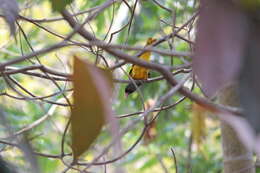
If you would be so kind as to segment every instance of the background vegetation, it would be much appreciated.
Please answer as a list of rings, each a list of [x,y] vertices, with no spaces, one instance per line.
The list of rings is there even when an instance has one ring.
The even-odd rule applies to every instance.
[[[16,27],[12,36],[10,34],[14,28],[3,19],[11,19],[5,12],[0,20],[0,64],[5,68],[1,70],[0,87],[1,116],[0,133],[0,141],[1,157],[21,172],[32,172],[36,170],[43,173],[56,172],[99,172],[133,172],[137,173],[184,172],[190,173],[209,172],[222,172],[222,157],[219,122],[214,115],[210,115],[205,109],[198,106],[178,92],[173,92],[172,84],[168,83],[158,70],[152,69],[150,79],[136,92],[125,98],[124,90],[127,83],[131,82],[128,73],[131,67],[131,63],[115,56],[107,51],[104,45],[87,41],[80,34],[69,35],[74,31],[60,12],[65,6],[77,23],[85,23],[84,28],[96,38],[110,44],[109,49],[114,48],[134,57],[139,54],[148,38],[152,37],[157,39],[156,49],[152,48],[151,62],[167,67],[177,81],[197,95],[205,97],[193,72],[191,66],[197,23],[199,3],[195,0],[127,0],[78,0],[61,2],[46,0],[18,0],[18,5],[20,10],[15,23]],[[114,87],[111,107],[119,125],[120,130],[135,122],[120,139],[121,146],[114,146],[98,160],[93,161],[113,140],[106,125],[102,130],[98,137],[88,150],[82,155],[77,163],[73,165],[70,133],[65,130],[70,116],[73,86],[71,80],[74,56],[76,56],[99,67],[104,67],[112,70],[113,74]],[[151,108],[150,117],[157,117],[149,126],[145,125],[146,120],[140,119],[143,111]],[[25,58],[17,63],[12,61],[20,58]],[[156,108],[152,108],[155,103],[159,103]],[[99,104],[93,109],[101,109]],[[6,10],[0,5],[4,13]],[[108,100],[105,104],[111,104]]]

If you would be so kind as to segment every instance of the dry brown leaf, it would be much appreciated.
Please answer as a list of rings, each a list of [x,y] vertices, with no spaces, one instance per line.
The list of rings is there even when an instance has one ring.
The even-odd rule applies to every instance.
[[[74,71],[73,75],[74,91],[73,95],[74,105],[71,116],[72,149],[73,151],[74,159],[77,159],[81,154],[87,150],[99,134],[105,122],[105,119],[111,120],[112,114],[111,106],[110,102],[112,90],[111,84],[112,79],[112,75],[104,75],[101,70],[91,65],[76,57],[75,56],[74,65]],[[108,71],[105,73],[109,73]]]
[[[153,141],[157,137],[156,120],[155,120],[151,122],[147,128],[143,138],[144,140],[144,144],[147,145]],[[148,99],[144,104],[145,110],[150,109],[155,104],[155,100],[151,99]],[[154,118],[155,118],[155,117],[157,113],[155,112],[153,112],[149,114],[148,117],[146,115],[146,121],[150,121],[149,122]]]

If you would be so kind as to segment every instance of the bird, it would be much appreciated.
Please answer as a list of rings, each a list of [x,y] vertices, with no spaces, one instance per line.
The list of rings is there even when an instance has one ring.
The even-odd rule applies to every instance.
[[[147,80],[149,76],[149,69],[135,64],[133,64],[129,72],[129,76],[135,81],[130,82],[125,88],[125,95],[126,97],[134,92],[139,87],[143,84],[143,80]],[[144,60],[148,62],[150,61],[151,51],[144,51],[139,57],[139,58]],[[147,39],[145,47],[146,47],[153,44],[155,41],[156,43],[156,39],[155,39],[151,37]]]

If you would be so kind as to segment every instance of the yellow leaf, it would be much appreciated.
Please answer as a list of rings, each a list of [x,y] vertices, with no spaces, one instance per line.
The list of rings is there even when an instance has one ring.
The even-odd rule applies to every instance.
[[[205,108],[198,105],[199,104],[194,103],[192,106],[192,117],[191,122],[192,136],[199,149],[202,141],[206,134],[206,122],[205,124],[206,116],[206,110]]]
[[[112,115],[110,100],[112,92],[111,82],[112,80],[112,75],[106,75],[99,69],[87,63],[80,59],[75,56],[74,63],[74,71],[73,75],[74,91],[73,95],[74,105],[71,115],[71,124],[72,144],[72,148],[74,159],[77,159],[81,154],[87,150],[99,134],[105,122],[106,118]]]

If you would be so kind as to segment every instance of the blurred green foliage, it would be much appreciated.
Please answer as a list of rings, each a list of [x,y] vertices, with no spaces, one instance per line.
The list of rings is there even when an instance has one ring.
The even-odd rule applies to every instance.
[[[158,173],[163,172],[162,162],[169,172],[175,172],[174,160],[170,149],[173,148],[177,158],[178,172],[187,172],[189,140],[191,134],[190,127],[191,102],[186,99],[182,103],[172,108],[165,111],[161,111],[156,122],[156,129],[157,133],[156,138],[149,143],[145,145],[143,141],[137,147],[118,162],[107,166],[112,169],[118,166],[124,167],[128,172],[143,173],[147,172],[152,173]],[[152,37],[159,38],[171,32],[171,26],[160,21],[160,18],[171,25],[173,19],[171,14],[149,0],[143,0],[138,3],[129,34],[128,33],[128,27],[124,28],[121,32],[113,35],[112,42],[118,44],[143,45],[148,37]],[[60,155],[62,134],[69,115],[69,108],[57,107],[49,118],[31,131],[27,132],[31,141],[32,146],[36,152],[54,155]],[[208,172],[220,172],[222,167],[221,162],[221,153],[218,123],[212,118],[208,118],[208,135],[205,139],[201,147],[201,152],[194,144],[191,146],[192,154],[191,164],[193,173]],[[40,102],[16,100],[5,96],[1,96],[1,106],[8,115],[8,120],[13,130],[17,131],[45,115],[52,108],[52,104]],[[122,26],[127,23],[131,16],[126,5],[117,3],[108,8],[103,12],[97,15],[96,18],[87,24],[86,28],[92,32],[100,39],[104,38],[113,19],[113,25]],[[85,49],[77,47],[61,49],[38,57],[42,64],[54,69],[59,69],[63,72],[67,72],[71,62],[71,54],[76,52],[81,54],[85,57],[96,58],[83,50]],[[29,54],[31,50],[20,32],[18,31],[17,38],[17,42],[13,40],[9,37],[8,32],[4,35],[4,39],[0,39],[0,44],[5,46],[1,47],[0,61],[6,61],[12,59],[22,54]],[[127,84],[119,84],[115,87],[119,90],[113,105],[114,112],[118,115],[139,111],[143,109],[142,100],[139,94],[135,93],[126,98],[124,96],[124,88]],[[32,24],[23,21],[19,21],[27,36],[29,41],[34,49],[38,49],[52,45],[61,39]],[[166,7],[175,11],[176,15],[176,26],[181,26],[196,10],[198,6],[195,0],[156,0]],[[43,96],[58,91],[56,87],[49,81],[22,74],[11,76],[37,96]],[[60,17],[58,13],[52,13],[51,5],[49,0],[41,1],[30,1],[31,7],[22,9],[21,14],[30,18],[40,19]],[[145,84],[141,89],[145,102],[149,99],[157,99],[166,93],[169,87],[166,81],[161,80],[156,82]],[[99,0],[91,1],[82,0],[71,2],[71,0],[63,4],[53,4],[54,10],[60,10],[70,3],[68,10],[78,11],[88,9],[103,4],[106,0]],[[38,156],[38,161],[43,173],[56,172],[61,172],[65,167],[59,159],[50,158]],[[61,21],[41,23],[41,25],[56,33],[63,36],[69,33],[71,30],[65,22]],[[122,138],[124,151],[135,142],[140,134],[143,127],[142,121],[133,129]],[[14,153],[8,148],[4,155],[6,159],[10,160],[22,168],[25,163],[21,161],[22,157],[14,157]],[[107,131],[104,130],[96,142],[98,147],[103,147],[108,144],[111,138]],[[178,39],[174,39],[174,46],[177,51],[190,51],[190,46],[185,42]],[[172,61],[168,58],[157,54],[153,54],[152,62],[170,65]],[[15,95],[8,87],[6,83],[1,78],[0,83],[0,92],[6,92]],[[120,124],[122,128],[130,121],[139,115],[135,115],[131,117],[120,119]],[[172,98],[167,101],[165,105],[171,104],[179,100],[182,96],[176,93]],[[34,58],[32,62],[28,61],[17,64],[16,67],[22,67],[38,61]],[[85,160],[91,160],[96,152],[92,151],[85,155]],[[180,65],[184,63],[178,57],[173,60],[173,65]],[[70,85],[66,82],[59,82],[61,88],[69,89]],[[7,135],[4,131],[5,126],[0,125],[1,137],[5,137]],[[120,71],[118,77],[123,79],[127,79],[127,75]],[[20,7],[25,7],[27,1],[18,0]],[[53,102],[63,97],[60,94],[52,98]],[[159,47],[169,49],[169,44],[163,43]],[[151,77],[156,77],[161,75],[152,70]],[[101,167],[95,167],[93,171],[100,172],[104,169]],[[71,152],[69,145],[66,145],[65,149],[66,153]],[[8,27],[0,26],[0,31],[8,30]],[[73,39],[83,41],[77,34]],[[114,60],[110,55],[104,54],[105,57]],[[181,79],[184,74],[179,74],[176,79]],[[81,21],[85,18],[77,16],[77,20]],[[126,15],[118,12],[123,9]],[[127,65],[127,73],[131,65]],[[111,31],[106,40],[109,40]],[[200,93],[197,87],[195,92]],[[128,1],[133,5],[134,1]],[[117,30],[119,27],[111,28]],[[124,19],[119,18],[125,15]],[[180,33],[185,37],[185,33]],[[129,51],[129,55],[134,53]]]

